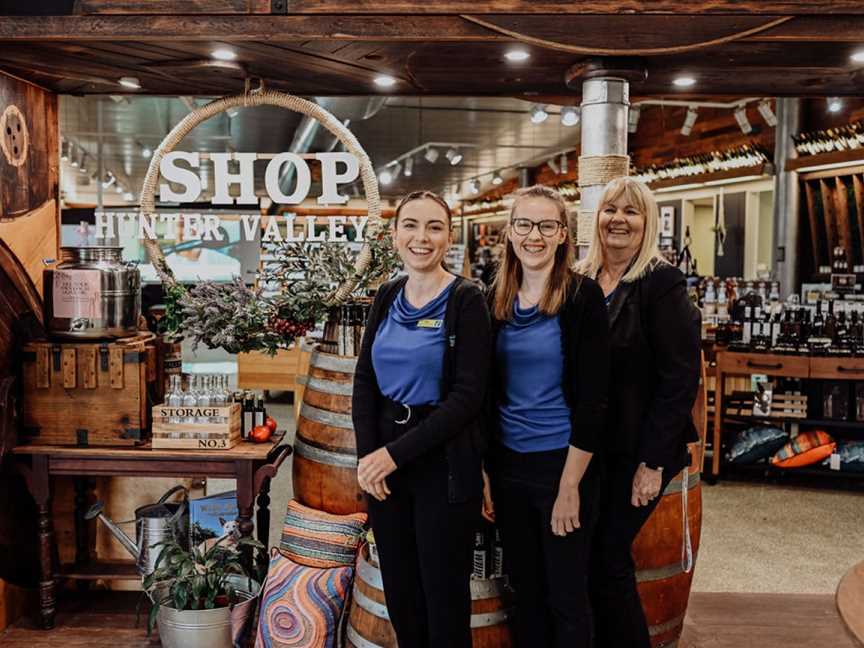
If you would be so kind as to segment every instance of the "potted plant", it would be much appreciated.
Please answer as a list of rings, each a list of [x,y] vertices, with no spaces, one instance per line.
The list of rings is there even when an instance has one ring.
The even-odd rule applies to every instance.
[[[173,540],[160,543],[162,549],[153,572],[144,578],[143,585],[151,600],[152,604],[148,620],[148,636],[158,621],[159,633],[163,648],[231,648],[237,644],[248,621],[253,615],[261,585],[243,565],[243,548],[259,552],[264,550],[263,545],[252,538],[244,537],[236,539],[237,550],[222,543],[232,537],[226,534],[208,548],[203,545],[189,549]]]

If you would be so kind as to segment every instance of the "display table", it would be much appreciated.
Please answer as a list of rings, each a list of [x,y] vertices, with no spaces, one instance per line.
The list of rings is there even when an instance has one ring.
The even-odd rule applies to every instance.
[[[719,478],[721,463],[723,426],[724,417],[725,379],[731,375],[740,375],[763,374],[774,377],[809,379],[846,380],[864,379],[864,358],[850,357],[817,357],[734,352],[719,349],[716,356],[716,380],[711,479]],[[844,421],[815,421],[801,419],[799,423],[842,427],[847,426],[861,427],[862,423],[851,423]]]
[[[76,564],[53,569],[55,551],[51,510],[51,476],[178,477],[210,477],[236,480],[239,533],[251,537],[257,522],[259,540],[268,547],[269,523],[269,483],[292,450],[291,446],[281,443],[285,436],[283,432],[274,437],[273,443],[257,444],[243,442],[229,450],[214,451],[198,450],[154,450],[147,446],[131,449],[31,445],[17,446],[13,451],[37,506],[38,516],[40,568],[40,604],[42,624],[45,628],[53,627],[55,608],[55,578],[90,579],[138,578],[133,561],[95,562],[90,560],[85,524],[80,524],[86,499],[84,488],[80,486],[76,500]],[[258,507],[257,521],[252,520],[256,495]]]

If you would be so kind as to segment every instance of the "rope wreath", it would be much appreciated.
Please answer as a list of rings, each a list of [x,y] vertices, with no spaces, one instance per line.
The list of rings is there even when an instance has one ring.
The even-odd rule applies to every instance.
[[[160,173],[160,163],[164,156],[172,151],[185,136],[201,123],[231,108],[269,105],[287,109],[316,119],[344,145],[347,151],[357,157],[368,206],[367,240],[376,236],[382,226],[381,207],[376,174],[369,158],[354,134],[329,112],[317,104],[293,95],[263,88],[250,91],[248,79],[245,94],[219,98],[192,111],[173,128],[154,152],[141,191],[140,217],[155,213],[154,196]],[[355,260],[354,273],[339,286],[328,299],[326,305],[340,304],[348,297],[371,263],[373,254],[367,241],[363,245]],[[176,286],[177,282],[157,241],[145,237],[144,244],[149,258],[166,288]]]

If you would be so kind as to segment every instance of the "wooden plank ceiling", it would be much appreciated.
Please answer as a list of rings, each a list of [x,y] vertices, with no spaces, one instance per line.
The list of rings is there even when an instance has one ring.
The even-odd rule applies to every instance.
[[[0,19],[0,69],[63,94],[227,94],[243,90],[245,77],[262,77],[270,87],[305,95],[364,95],[385,92],[398,95],[558,96],[564,104],[579,94],[564,84],[568,69],[598,56],[637,56],[647,71],[647,80],[632,86],[634,96],[823,96],[863,94],[864,63],[853,63],[850,54],[864,48],[864,3],[850,0],[805,2],[798,0],[672,2],[668,0],[567,2],[496,0],[492,2],[320,0],[289,3],[284,0],[110,0],[52,1],[2,4],[8,15]],[[506,62],[505,51],[520,42],[532,55],[522,65]],[[210,54],[219,45],[234,49],[236,61],[214,62]],[[686,91],[676,90],[671,81],[680,74],[692,75],[698,83]],[[394,75],[398,84],[385,91],[372,83],[378,74]],[[120,76],[138,77],[143,88],[134,92],[117,85]]]

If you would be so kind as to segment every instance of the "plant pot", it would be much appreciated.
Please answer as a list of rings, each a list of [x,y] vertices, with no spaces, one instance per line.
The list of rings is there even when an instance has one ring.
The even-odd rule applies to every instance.
[[[233,575],[227,578],[234,586],[241,600],[232,608],[225,607],[206,610],[177,610],[164,605],[160,606],[157,619],[160,638],[163,648],[233,648],[239,645],[245,630],[254,613],[260,591],[260,585],[253,580],[252,584],[254,593],[248,591],[249,580],[245,576]]]

